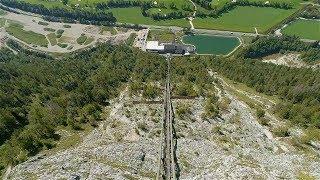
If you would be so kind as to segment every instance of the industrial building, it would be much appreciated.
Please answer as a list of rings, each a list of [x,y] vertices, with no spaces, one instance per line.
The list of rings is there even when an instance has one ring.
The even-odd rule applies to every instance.
[[[196,50],[194,46],[188,45],[179,44],[175,43],[160,43],[160,45],[158,41],[147,41],[146,46],[146,51],[151,52],[153,52],[163,54],[169,53],[173,54],[182,55],[189,55],[195,53]]]

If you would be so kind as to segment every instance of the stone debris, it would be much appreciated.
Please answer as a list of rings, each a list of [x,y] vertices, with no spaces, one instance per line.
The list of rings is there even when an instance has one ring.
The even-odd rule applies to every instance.
[[[313,177],[320,180],[320,167],[319,150],[315,153],[310,152],[306,153],[296,148],[289,143],[278,138],[275,138],[267,126],[260,125],[251,108],[224,89],[223,93],[219,99],[224,98],[230,99],[230,103],[227,108],[218,118],[211,119],[203,118],[205,99],[201,98],[190,100],[173,100],[173,106],[175,111],[175,126],[177,137],[177,152],[179,175],[180,179],[208,179],[212,180],[231,179],[296,179],[299,172],[304,172]],[[161,104],[133,104],[126,90],[117,100],[111,102],[110,115],[95,129],[88,135],[83,138],[82,142],[76,147],[61,151],[53,155],[39,155],[13,168],[8,179],[44,179],[132,179],[155,179],[158,170],[159,160],[159,148],[163,108]],[[191,107],[189,113],[180,117],[177,113],[177,107],[181,104]],[[273,118],[270,113],[266,118]],[[320,144],[313,143],[317,148]]]

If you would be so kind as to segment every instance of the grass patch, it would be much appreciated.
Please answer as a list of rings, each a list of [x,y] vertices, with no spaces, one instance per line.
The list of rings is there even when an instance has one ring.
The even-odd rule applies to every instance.
[[[71,25],[68,25],[66,24],[62,26],[65,28],[71,28]]]
[[[83,45],[86,41],[87,40],[87,36],[83,34],[81,36],[77,38],[77,43],[81,45]]]
[[[51,33],[47,35],[47,37],[51,45],[52,46],[53,46],[57,45],[56,34],[55,33]]]
[[[49,24],[49,23],[41,21],[39,21],[38,24],[44,26],[48,26]]]
[[[130,46],[132,46],[137,35],[138,34],[132,33],[126,41],[126,44]]]
[[[148,36],[148,40],[163,42],[174,42],[175,40],[175,34],[170,31],[166,30],[150,30]]]
[[[94,38],[90,37],[88,37],[84,43],[84,45],[88,45],[92,43],[94,40]]]
[[[57,128],[57,132],[58,131],[64,132],[69,135],[66,135],[61,137],[55,144],[54,148],[47,150],[47,152],[52,153],[54,153],[62,150],[69,149],[78,145],[81,141],[81,135],[85,135],[89,133],[94,128],[88,124],[83,124],[82,126],[81,124],[82,131],[78,131],[74,130],[69,126],[65,127],[64,126],[60,126]]]
[[[316,40],[320,40],[320,21],[316,20],[304,20],[300,19],[295,21],[282,30],[283,33],[287,35],[294,35],[299,37],[303,39],[309,39]]]
[[[195,28],[206,29],[211,29],[224,30],[244,32],[250,32],[255,33],[255,28],[257,28],[259,33],[264,33],[270,28],[275,25],[279,23],[283,20],[288,17],[296,11],[296,9],[285,10],[283,9],[278,9],[267,7],[259,7],[246,6],[242,7],[236,7],[235,9],[224,14],[220,17],[215,19],[216,18],[197,18],[193,21]]]
[[[117,33],[117,32],[114,27],[104,26],[102,26],[100,32],[100,34],[104,34],[104,32],[110,32],[112,36],[113,35],[116,35]]]
[[[48,27],[44,28],[44,31],[55,32],[56,30],[52,28],[46,28]]]
[[[27,31],[23,30],[23,26],[19,24],[15,23],[11,23],[7,29],[6,29],[9,34],[29,44],[38,45],[43,47],[47,47],[48,46],[48,42],[45,36],[41,34],[36,33],[32,31]]]
[[[58,43],[57,45],[62,48],[67,48],[68,46],[68,44],[62,43]]]
[[[317,179],[313,176],[305,172],[301,171],[300,171],[297,176],[297,179],[300,180],[315,180]]]
[[[68,43],[73,42],[73,38],[65,36],[61,36],[60,38],[56,37],[58,38],[58,42],[61,43]]]
[[[263,98],[261,99],[260,97],[260,100],[264,99],[263,103],[268,103],[268,99],[276,104],[277,104],[282,101],[276,96],[271,96],[261,93],[258,92],[254,89],[242,83],[235,82],[227,78],[223,77],[221,77],[225,82],[231,85],[236,89],[242,91],[247,92],[253,95],[255,95]]]
[[[58,31],[57,29],[56,36],[57,38],[61,38],[61,37],[64,32],[64,30],[60,29]]]

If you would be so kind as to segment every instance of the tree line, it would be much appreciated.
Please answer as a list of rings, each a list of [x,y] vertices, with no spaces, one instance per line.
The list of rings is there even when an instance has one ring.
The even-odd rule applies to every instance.
[[[291,51],[300,52],[301,54],[302,59],[306,61],[307,62],[311,62],[320,61],[320,49],[319,42],[308,43],[300,41],[298,37],[292,36],[287,36],[275,37],[270,36],[266,37],[259,37],[253,40],[252,44],[251,45],[244,48],[240,51],[238,52],[238,56],[241,56],[245,58],[260,58],[269,55],[277,53],[282,53],[287,51]]]
[[[208,10],[212,10],[213,9],[211,3],[213,1],[209,0],[193,0],[193,2]]]
[[[106,24],[114,24],[116,21],[116,19],[111,12],[105,12],[101,11],[95,12],[91,12],[78,9],[69,10],[64,8],[46,8],[44,5],[40,4],[35,4],[27,3],[23,1],[9,0],[1,0],[0,2],[6,6],[23,10],[25,11],[43,15],[47,18],[45,19],[51,19],[49,18],[50,16],[52,20],[57,21],[71,22],[78,21],[82,22],[86,24],[90,23],[93,24],[103,23]]]
[[[316,6],[309,6],[301,13],[301,17],[308,19],[320,19],[320,8]]]
[[[273,2],[267,3],[260,1],[238,0],[240,1],[232,2],[228,2],[221,7],[217,8],[219,7],[212,8],[209,12],[197,11],[197,12],[196,16],[201,18],[210,17],[217,18],[223,14],[224,13],[226,13],[234,9],[238,6],[245,6],[264,7],[270,7],[282,9],[292,9],[293,7],[293,5],[289,3],[279,2]]]

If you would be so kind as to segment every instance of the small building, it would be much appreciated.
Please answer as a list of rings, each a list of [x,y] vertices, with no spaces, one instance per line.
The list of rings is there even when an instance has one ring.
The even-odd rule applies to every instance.
[[[159,42],[157,41],[147,41],[146,46],[146,51],[151,52],[155,52],[159,53],[164,51],[164,45],[159,45]]]
[[[168,53],[180,55],[189,55],[193,53],[195,53],[196,50],[194,46],[181,44],[173,43],[161,43],[160,45],[158,41],[148,41],[146,45],[146,51],[151,52],[153,52],[161,54],[166,54]]]

